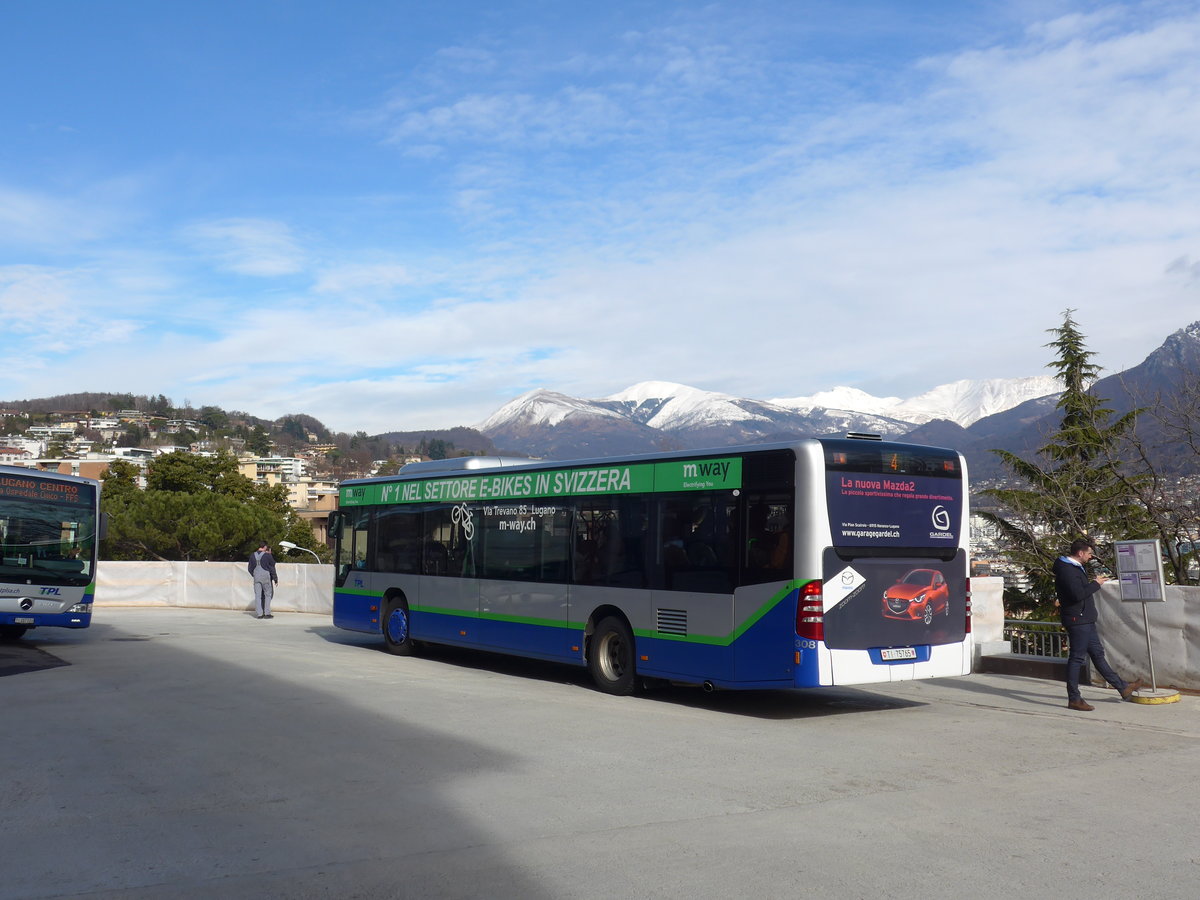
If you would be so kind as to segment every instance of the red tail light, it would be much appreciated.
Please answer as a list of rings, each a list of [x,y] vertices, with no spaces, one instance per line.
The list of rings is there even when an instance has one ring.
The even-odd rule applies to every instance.
[[[798,599],[796,618],[796,633],[799,637],[817,641],[824,641],[823,620],[823,583],[819,581],[810,581],[801,586]]]
[[[969,576],[966,580],[965,615],[965,632],[969,635],[972,631],[972,605],[971,594],[970,579]]]

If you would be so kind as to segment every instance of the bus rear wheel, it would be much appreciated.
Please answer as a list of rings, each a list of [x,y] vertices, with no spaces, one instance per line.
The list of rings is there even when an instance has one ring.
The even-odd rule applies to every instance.
[[[405,601],[401,598],[396,597],[389,600],[386,605],[382,629],[388,651],[393,654],[405,656],[410,655],[414,652],[414,643],[411,636],[409,610]]]
[[[615,695],[624,696],[632,694],[637,687],[634,639],[629,627],[621,618],[610,616],[600,621],[592,637],[588,663],[590,674],[599,690]]]
[[[4,625],[0,627],[0,640],[11,641],[20,640],[28,630],[28,626],[18,625]]]

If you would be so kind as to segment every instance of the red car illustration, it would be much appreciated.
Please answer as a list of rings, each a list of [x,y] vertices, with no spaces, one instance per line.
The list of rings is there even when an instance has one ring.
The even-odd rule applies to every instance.
[[[935,614],[941,612],[949,615],[949,587],[943,574],[935,569],[912,569],[884,592],[882,600],[884,617],[906,620],[922,620],[926,625],[931,624]]]

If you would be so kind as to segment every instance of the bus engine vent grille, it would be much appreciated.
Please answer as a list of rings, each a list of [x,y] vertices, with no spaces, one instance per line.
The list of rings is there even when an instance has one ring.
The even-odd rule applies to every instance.
[[[657,613],[657,632],[662,633],[682,635],[687,635],[687,610],[658,608]]]

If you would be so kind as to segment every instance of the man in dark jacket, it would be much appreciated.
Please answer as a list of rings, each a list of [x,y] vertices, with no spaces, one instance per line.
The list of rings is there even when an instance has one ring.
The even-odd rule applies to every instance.
[[[256,619],[269,619],[274,618],[270,611],[274,586],[278,581],[275,562],[268,545],[264,540],[256,552],[252,554],[248,562],[248,571],[252,574],[254,588]]]
[[[1089,655],[1096,669],[1120,694],[1124,701],[1143,685],[1143,681],[1126,682],[1108,665],[1097,627],[1097,612],[1093,596],[1108,579],[1103,575],[1091,580],[1085,567],[1094,555],[1094,545],[1088,539],[1076,539],[1070,546],[1069,554],[1058,558],[1053,567],[1061,621],[1067,632],[1069,643],[1067,670],[1068,708],[1081,711],[1091,711],[1095,708],[1082,699],[1079,686],[1080,674],[1085,660]]]

